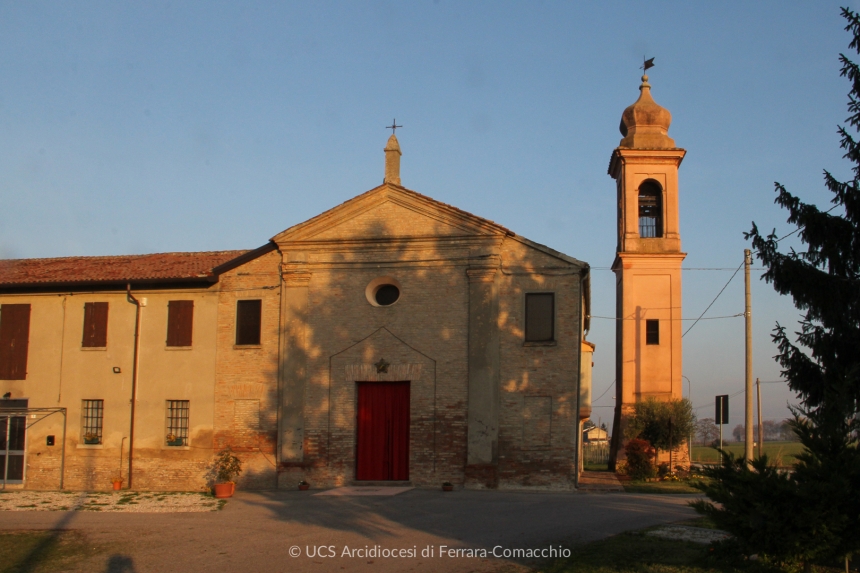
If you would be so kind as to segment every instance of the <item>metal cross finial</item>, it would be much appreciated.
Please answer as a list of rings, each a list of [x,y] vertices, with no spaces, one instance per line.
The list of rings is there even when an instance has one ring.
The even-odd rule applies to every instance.
[[[392,129],[392,134],[395,134],[396,130],[396,128],[403,127],[402,125],[397,125],[396,123],[396,119],[394,119],[391,126],[386,126],[387,129]]]

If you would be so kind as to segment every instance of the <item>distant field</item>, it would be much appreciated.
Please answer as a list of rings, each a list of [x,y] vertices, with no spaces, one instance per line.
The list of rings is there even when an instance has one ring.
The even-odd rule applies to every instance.
[[[795,455],[799,453],[803,450],[803,446],[798,442],[764,442],[763,447],[763,453],[767,455],[773,465],[784,467],[792,466],[796,462]],[[693,461],[708,463],[718,462],[720,458],[718,451],[713,448],[705,446],[694,446],[692,452]],[[729,452],[733,453],[736,457],[742,456],[744,452],[744,443],[733,442],[731,443],[724,443],[724,449]],[[757,455],[757,446],[753,453]]]

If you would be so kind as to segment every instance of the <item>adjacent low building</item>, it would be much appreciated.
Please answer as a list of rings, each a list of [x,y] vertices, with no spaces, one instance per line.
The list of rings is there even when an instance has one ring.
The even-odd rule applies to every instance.
[[[190,490],[205,487],[213,454],[229,445],[245,462],[240,488],[294,487],[301,478],[318,487],[355,483],[402,482],[435,487],[447,480],[467,487],[569,489],[575,487],[581,420],[590,408],[579,396],[590,397],[590,352],[582,359],[589,304],[589,267],[585,263],[527,239],[499,225],[402,187],[399,174],[401,150],[393,134],[386,145],[385,183],[310,220],[287,229],[256,250],[0,261],[0,395],[0,422],[1,470],[9,487],[107,489],[119,475],[133,489]]]

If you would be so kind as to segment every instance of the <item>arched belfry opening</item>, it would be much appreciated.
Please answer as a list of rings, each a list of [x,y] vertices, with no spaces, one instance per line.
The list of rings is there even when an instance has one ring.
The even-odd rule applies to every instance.
[[[659,238],[663,236],[663,212],[662,189],[656,181],[651,180],[647,180],[639,187],[638,200],[639,234],[641,238]]]

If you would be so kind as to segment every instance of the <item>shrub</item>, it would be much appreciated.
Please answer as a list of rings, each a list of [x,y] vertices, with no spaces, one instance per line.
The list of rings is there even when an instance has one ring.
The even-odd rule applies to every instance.
[[[213,463],[213,469],[218,482],[230,482],[242,472],[242,463],[240,459],[233,454],[232,449],[228,447],[218,453]]]
[[[648,441],[639,439],[632,439],[625,445],[625,449],[627,465],[627,473],[633,480],[642,480],[654,476],[655,472],[654,463],[656,456],[656,451]]]

